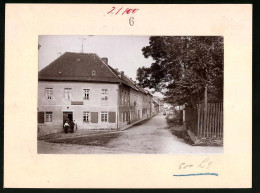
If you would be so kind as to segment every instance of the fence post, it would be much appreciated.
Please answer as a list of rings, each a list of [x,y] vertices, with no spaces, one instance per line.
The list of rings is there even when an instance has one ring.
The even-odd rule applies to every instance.
[[[204,129],[203,127],[204,132],[204,136],[205,138],[207,134],[208,135],[206,131],[207,129],[207,85],[205,86],[204,99],[204,127],[203,125]]]
[[[198,131],[198,136],[200,136],[200,104],[197,104],[197,108],[198,120],[198,125],[197,123],[198,127],[198,129],[197,127]]]
[[[216,128],[217,120],[216,111],[217,113],[216,103],[214,103],[214,122],[213,133],[216,139]]]
[[[220,103],[217,103],[217,137],[219,140],[219,130],[220,126],[219,128],[220,124]]]
[[[221,105],[220,112],[220,116],[221,114],[220,119],[220,139],[223,139],[223,102]]]
[[[211,137],[212,133],[211,129],[212,131],[212,104],[211,103],[207,104],[209,105],[208,112],[209,110],[208,117],[209,121],[207,122],[209,122],[208,127],[208,137]]]

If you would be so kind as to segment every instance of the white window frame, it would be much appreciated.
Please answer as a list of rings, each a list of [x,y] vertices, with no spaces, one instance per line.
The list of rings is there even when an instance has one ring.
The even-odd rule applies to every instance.
[[[90,98],[90,89],[83,89],[83,100],[89,100]]]
[[[64,91],[64,95],[65,99],[67,99],[71,100],[72,98],[72,88],[65,88]]]
[[[49,100],[52,100],[53,98],[53,88],[45,88],[45,98]]]
[[[48,123],[53,122],[53,112],[48,111],[46,112],[45,113],[45,122]]]
[[[102,110],[101,115],[101,122],[108,122],[108,112],[103,112]]]
[[[124,102],[124,95],[122,93],[121,98],[121,103],[123,106]]]
[[[101,100],[103,101],[107,101],[108,99],[108,89],[102,89],[101,92]]]
[[[95,76],[96,75],[96,71],[94,70],[92,70],[92,76]]]
[[[91,113],[88,111],[83,111],[83,122],[86,123],[90,123],[91,119]]]

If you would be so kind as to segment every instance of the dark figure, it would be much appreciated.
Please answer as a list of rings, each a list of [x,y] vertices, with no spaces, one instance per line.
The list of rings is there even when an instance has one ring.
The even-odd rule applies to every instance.
[[[68,122],[69,124],[70,120],[68,117],[67,117],[66,116],[65,122]]]
[[[70,129],[70,126],[67,120],[64,125],[64,131],[66,135],[68,133]]]
[[[70,133],[73,133],[74,131],[74,126],[75,124],[72,120],[70,123]]]

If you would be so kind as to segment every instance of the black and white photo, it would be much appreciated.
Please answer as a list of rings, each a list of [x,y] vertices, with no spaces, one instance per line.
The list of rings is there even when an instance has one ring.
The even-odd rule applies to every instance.
[[[143,153],[147,154],[180,153],[223,153],[223,86],[224,52],[223,37],[219,36],[92,36],[39,36],[38,50],[39,54],[38,99],[38,153],[103,153],[122,154]]]

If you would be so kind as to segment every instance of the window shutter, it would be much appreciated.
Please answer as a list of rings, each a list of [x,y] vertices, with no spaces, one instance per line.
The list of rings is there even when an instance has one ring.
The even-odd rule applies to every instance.
[[[126,112],[126,121],[129,121],[129,112]]]
[[[44,112],[38,112],[38,123],[44,123]]]
[[[91,123],[98,123],[98,112],[91,112]]]
[[[116,113],[114,112],[109,112],[109,123],[115,123],[116,115]]]

